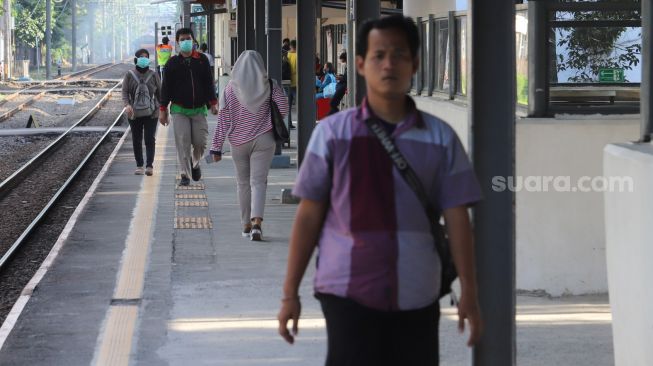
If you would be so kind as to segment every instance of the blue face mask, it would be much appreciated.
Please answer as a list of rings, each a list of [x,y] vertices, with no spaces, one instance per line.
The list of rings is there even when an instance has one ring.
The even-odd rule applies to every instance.
[[[150,63],[150,59],[146,57],[139,57],[138,56],[136,65],[141,68],[145,68],[149,67]]]
[[[193,41],[191,40],[184,40],[179,43],[181,52],[186,52],[184,53],[191,52],[193,49]]]

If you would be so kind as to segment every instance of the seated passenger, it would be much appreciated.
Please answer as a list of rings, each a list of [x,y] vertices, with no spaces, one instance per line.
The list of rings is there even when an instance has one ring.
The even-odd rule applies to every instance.
[[[334,68],[332,63],[327,62],[323,69],[325,75],[323,81],[321,81],[316,76],[316,86],[319,92],[315,96],[316,99],[325,98],[331,98],[335,93],[337,81],[334,72]]]

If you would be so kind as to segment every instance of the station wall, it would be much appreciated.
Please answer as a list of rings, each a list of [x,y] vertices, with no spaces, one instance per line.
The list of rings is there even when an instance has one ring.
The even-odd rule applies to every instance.
[[[552,296],[604,293],[608,291],[605,250],[604,192],[556,192],[552,184],[545,192],[543,183],[540,190],[537,186],[531,186],[529,193],[524,186],[516,195],[516,282],[518,290],[533,291],[543,291]],[[595,177],[603,175],[603,149],[605,145],[617,141],[636,141],[639,131],[639,115],[611,116],[566,116],[541,119],[518,118],[516,122],[516,177],[568,177],[573,186],[577,179],[584,176]],[[440,100],[430,97],[413,96],[419,108],[443,119],[454,127],[467,150],[471,143],[468,111],[466,105],[461,102]],[[491,186],[493,182],[480,182]]]

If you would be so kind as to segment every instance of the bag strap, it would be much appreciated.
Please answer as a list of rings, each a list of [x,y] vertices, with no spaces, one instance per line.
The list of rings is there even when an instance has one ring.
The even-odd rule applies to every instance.
[[[272,79],[269,78],[268,80],[270,88],[270,107],[272,102],[273,88],[273,84]]]
[[[129,72],[135,80],[139,83],[147,84],[148,81],[152,78],[154,74],[153,72],[149,72],[146,78],[144,79],[140,77],[136,74],[134,70],[129,70]]]
[[[154,76],[154,72],[152,71],[148,71],[148,75],[145,79],[143,83],[147,84],[152,77]]]
[[[384,127],[382,125],[381,121],[376,118],[368,118],[365,122],[371,133],[376,136],[397,169],[407,184],[416,195],[423,207],[430,225],[431,233],[435,240],[435,246],[439,256],[443,257],[445,250],[443,247],[444,243],[444,234],[439,224],[436,220],[438,219],[437,212],[431,203],[421,181],[407,161],[398,149]]]

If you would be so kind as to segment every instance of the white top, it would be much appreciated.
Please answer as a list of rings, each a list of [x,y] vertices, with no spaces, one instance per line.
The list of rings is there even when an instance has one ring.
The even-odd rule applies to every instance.
[[[214,56],[207,52],[203,52],[204,55],[208,58],[210,66],[213,67],[214,67]]]

